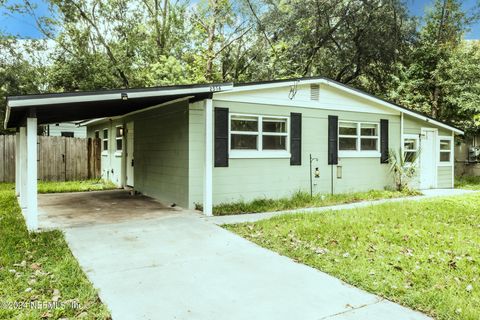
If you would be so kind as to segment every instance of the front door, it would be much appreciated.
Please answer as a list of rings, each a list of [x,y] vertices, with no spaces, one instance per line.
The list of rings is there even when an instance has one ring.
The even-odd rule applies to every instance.
[[[422,129],[422,133],[420,145],[420,189],[431,189],[436,187],[436,173],[437,169],[436,158],[436,130],[428,129]]]
[[[132,187],[134,186],[134,124],[133,122],[129,122],[128,124],[127,122],[127,133],[126,160],[126,185]]]

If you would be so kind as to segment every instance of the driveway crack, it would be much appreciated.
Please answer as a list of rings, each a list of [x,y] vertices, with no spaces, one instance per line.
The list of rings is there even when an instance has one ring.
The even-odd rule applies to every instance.
[[[376,302],[360,305],[361,306],[351,308],[351,309],[340,312],[330,315],[320,318],[318,319],[321,320],[328,319],[341,315],[346,314],[353,311],[357,310],[373,305],[377,304],[385,300],[385,299],[380,298],[375,301]]]

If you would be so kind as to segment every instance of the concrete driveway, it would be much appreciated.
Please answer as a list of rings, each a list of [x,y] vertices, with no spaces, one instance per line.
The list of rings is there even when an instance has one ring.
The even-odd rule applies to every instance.
[[[101,299],[111,310],[113,319],[320,319],[428,319],[423,315],[345,284],[335,278],[253,244],[192,213],[183,211],[173,214],[159,215],[145,219],[138,218],[116,222],[79,225],[64,228],[69,245],[89,278],[98,289]]]

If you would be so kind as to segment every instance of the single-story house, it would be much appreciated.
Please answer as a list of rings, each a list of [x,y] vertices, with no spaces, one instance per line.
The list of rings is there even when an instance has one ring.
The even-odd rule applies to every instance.
[[[322,77],[239,84],[226,83],[172,86],[149,88],[18,96],[8,98],[6,127],[17,127],[20,152],[18,171],[20,200],[27,209],[35,228],[36,206],[36,168],[32,163],[37,159],[32,128],[38,124],[86,119],[87,137],[102,139],[102,176],[122,187],[129,187],[168,204],[173,203],[185,208],[194,208],[201,204],[205,214],[211,215],[213,205],[224,202],[253,199],[262,197],[275,198],[289,195],[299,190],[317,193],[339,193],[393,187],[393,178],[389,171],[388,150],[402,150],[408,158],[418,155],[419,171],[415,186],[421,189],[434,188],[454,188],[454,134],[464,134],[460,129],[342,84]]]

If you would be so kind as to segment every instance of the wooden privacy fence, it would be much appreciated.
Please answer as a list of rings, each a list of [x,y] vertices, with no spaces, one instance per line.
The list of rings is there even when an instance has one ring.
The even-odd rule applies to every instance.
[[[38,179],[45,181],[65,181],[91,179],[100,178],[100,159],[101,161],[100,139],[71,138],[67,137],[38,136]],[[14,135],[0,135],[0,158],[2,161],[0,168],[0,182],[15,182],[15,142],[16,140]]]
[[[15,182],[15,135],[0,135],[0,159],[2,162],[0,166],[0,182]]]

